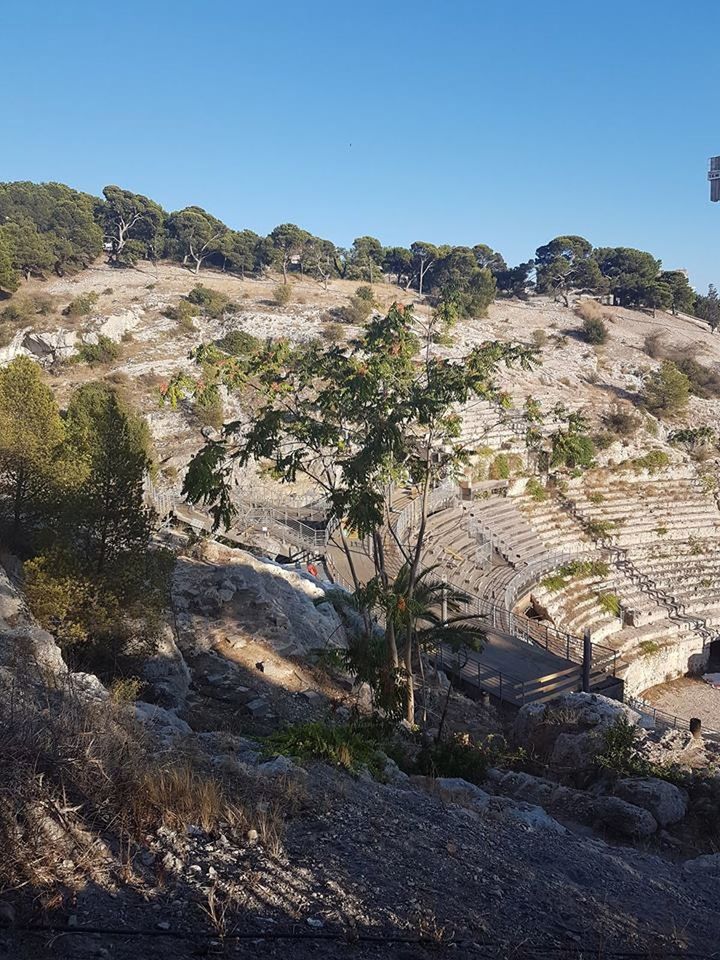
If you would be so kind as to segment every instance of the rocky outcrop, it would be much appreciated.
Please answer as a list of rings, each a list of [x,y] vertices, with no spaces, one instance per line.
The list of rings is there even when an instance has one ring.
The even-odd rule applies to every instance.
[[[674,824],[685,818],[688,808],[688,796],[686,792],[673,784],[654,777],[628,778],[620,780],[615,786],[614,794],[623,800],[650,811],[662,828]]]
[[[537,805],[561,820],[571,821],[607,831],[616,836],[629,839],[645,838],[657,832],[658,822],[648,810],[615,796],[598,795],[564,786],[529,774],[491,770],[488,775],[488,786],[493,792]]]
[[[640,715],[622,703],[600,695],[588,693],[567,693],[545,703],[528,703],[520,709],[513,727],[513,738],[519,744],[548,760],[554,768],[571,772],[579,772],[592,764],[597,753],[603,748],[605,733],[622,717],[634,726],[640,722]]]
[[[46,670],[54,674],[67,674],[67,667],[63,660],[60,650],[51,634],[40,627],[33,618],[21,595],[11,582],[4,568],[0,567],[0,666],[15,671],[41,673]]]
[[[344,631],[338,615],[329,603],[315,604],[325,596],[325,589],[312,577],[236,549],[231,550],[217,545],[207,545],[203,562],[183,558],[178,562],[173,581],[173,596],[182,649],[210,650],[219,639],[233,646],[244,647],[251,638],[261,641],[281,656],[303,656],[318,648],[345,645]]]

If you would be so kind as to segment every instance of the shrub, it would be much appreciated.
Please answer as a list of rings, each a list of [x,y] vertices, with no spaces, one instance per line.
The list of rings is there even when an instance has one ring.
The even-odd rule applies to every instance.
[[[357,291],[366,291],[371,289],[368,287],[359,287],[355,294],[350,300],[348,305],[337,308],[334,312],[336,317],[342,322],[358,326],[364,324],[370,316],[372,312],[374,304],[372,298],[368,299],[366,295],[360,295]]]
[[[488,477],[492,480],[509,479],[513,474],[522,470],[523,465],[522,456],[512,453],[500,453],[494,459],[490,465],[488,471]]]
[[[621,612],[621,606],[619,598],[615,593],[602,593],[598,595],[598,601],[601,609],[615,617],[619,617]]]
[[[532,342],[537,349],[542,349],[546,344],[548,339],[546,331],[540,328],[539,328],[532,331]]]
[[[720,396],[720,375],[708,367],[687,356],[675,359],[676,367],[688,378],[690,392],[703,399],[712,399]]]
[[[383,727],[376,722],[358,720],[345,724],[332,724],[321,722],[308,722],[292,726],[272,734],[266,741],[266,752],[283,754],[301,761],[317,760],[326,762],[353,772],[366,768],[377,776],[382,770],[380,750],[383,739]]]
[[[646,378],[643,398],[646,407],[651,413],[661,416],[667,416],[675,414],[684,409],[687,405],[690,389],[690,382],[687,376],[679,370],[672,361],[664,360],[659,370],[654,371]]]
[[[242,330],[235,329],[229,332],[221,338],[215,341],[216,345],[225,352],[235,356],[246,356],[254,353],[259,349],[261,342],[258,338]]]
[[[292,293],[289,284],[278,284],[273,291],[273,302],[279,306],[286,306],[290,301],[292,297]]]
[[[224,314],[231,305],[227,296],[219,291],[214,290],[199,283],[187,294],[187,302],[201,308],[206,315],[213,318],[218,318]]]
[[[63,315],[72,318],[77,318],[88,315],[91,313],[100,296],[95,292],[89,292],[89,293],[81,295],[72,300],[68,306],[62,311]]]
[[[620,437],[627,438],[631,437],[636,433],[640,426],[640,422],[638,418],[628,411],[617,408],[603,415],[602,419],[604,424],[608,430]]]
[[[510,751],[504,738],[500,736],[490,736],[480,743],[474,744],[466,734],[456,734],[453,738],[433,743],[424,747],[417,756],[415,766],[417,772],[425,776],[459,778],[475,784],[480,784],[484,782],[489,768],[497,765],[512,766],[526,758],[523,750]]]
[[[650,334],[646,335],[644,343],[645,352],[653,359],[657,360],[665,356],[666,344],[663,332],[657,331]]]
[[[218,431],[223,427],[225,419],[224,405],[220,396],[216,394],[199,399],[195,404],[195,413],[201,421],[204,426],[209,426]]]
[[[608,330],[606,325],[601,318],[586,318],[583,322],[583,330],[584,336],[587,342],[594,345],[600,345],[605,343],[608,338]]]
[[[658,472],[668,466],[670,459],[667,453],[661,450],[652,450],[643,456],[630,461],[630,466],[637,472],[645,470],[652,474]]]
[[[101,335],[96,344],[82,344],[78,349],[73,359],[77,362],[84,362],[91,366],[99,364],[109,363],[117,359],[120,355],[120,348],[118,344],[106,336]]]
[[[535,502],[542,502],[546,500],[548,495],[545,488],[538,479],[533,477],[528,482],[526,486],[526,493],[528,493]]]
[[[190,303],[188,300],[181,299],[176,306],[170,306],[165,309],[164,314],[167,318],[176,321],[180,329],[194,329],[193,318],[199,314],[200,310],[197,304]]]
[[[375,303],[372,287],[365,285],[360,285],[355,292],[355,297],[368,303],[373,307]]]
[[[687,779],[682,771],[676,767],[660,764],[652,763],[643,757],[637,746],[637,728],[624,717],[620,717],[606,732],[603,750],[595,757],[598,763],[621,777],[656,777],[680,785]]]

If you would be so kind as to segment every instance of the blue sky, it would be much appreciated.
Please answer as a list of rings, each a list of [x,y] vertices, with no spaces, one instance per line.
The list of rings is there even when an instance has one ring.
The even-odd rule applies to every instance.
[[[210,4],[157,0],[110,5],[92,1],[5,3],[0,79],[3,96],[0,179],[59,180],[93,193],[112,182],[150,195],[170,210],[197,203],[232,225],[265,233],[279,222],[291,221],[343,245],[368,232],[388,244],[407,244],[416,239],[460,244],[489,243],[514,263],[529,258],[537,246],[560,233],[580,233],[597,245],[631,245],[652,251],[668,268],[686,267],[696,287],[719,281],[720,204],[710,205],[705,177],[708,156],[720,152],[718,39],[720,10],[715,0],[592,3],[429,0],[354,3],[218,0]]]

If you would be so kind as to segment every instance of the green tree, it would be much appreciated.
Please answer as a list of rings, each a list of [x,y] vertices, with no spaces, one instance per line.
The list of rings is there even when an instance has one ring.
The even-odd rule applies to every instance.
[[[713,334],[720,324],[720,298],[714,285],[710,284],[708,288],[708,292],[706,296],[698,295],[696,299],[694,310],[696,316],[708,323]]]
[[[530,278],[535,264],[533,259],[513,267],[502,270],[494,274],[498,290],[503,293],[520,298],[526,298],[528,289],[534,286]]]
[[[194,267],[194,274],[198,274],[203,263],[210,257],[216,256],[222,259],[223,253],[223,239],[228,229],[223,223],[199,207],[191,206],[169,215],[167,222],[168,245],[185,264],[192,260]]]
[[[438,259],[439,255],[438,247],[430,243],[420,241],[416,241],[411,244],[410,249],[412,256],[412,261],[413,279],[417,286],[418,292],[422,296],[426,273],[431,269]]]
[[[80,388],[71,398],[66,417],[67,445],[79,470],[80,479],[69,502],[68,519],[85,566],[99,575],[108,573],[126,555],[147,548],[151,524],[151,513],[144,505],[144,481],[149,465],[149,434],[144,420],[125,408],[111,388],[101,383],[91,383]]]
[[[682,271],[663,271],[658,278],[658,282],[668,288],[670,295],[670,304],[673,314],[680,312],[691,313],[693,309],[695,300],[695,293],[688,281],[686,274]]]
[[[388,248],[384,252],[383,265],[383,270],[388,274],[395,274],[397,279],[397,285],[403,286],[407,289],[412,282],[413,274],[413,255],[410,249],[397,246]]]
[[[354,239],[352,247],[351,256],[351,266],[353,278],[366,279],[371,285],[381,274],[384,255],[382,244],[375,238],[368,235]]]
[[[0,226],[0,292],[11,293],[15,291],[18,286],[18,280],[17,273],[13,266],[12,253],[10,244],[4,228]]]
[[[469,456],[460,439],[460,421],[455,409],[473,397],[497,397],[494,375],[500,364],[530,364],[531,353],[521,346],[491,342],[475,348],[460,364],[433,355],[436,319],[424,324],[408,310],[394,304],[386,316],[374,318],[349,348],[317,342],[294,347],[285,342],[271,343],[252,358],[227,358],[208,364],[208,351],[200,351],[203,392],[222,382],[228,389],[254,389],[262,399],[250,428],[241,433],[228,424],[221,440],[206,445],[193,459],[185,479],[184,493],[191,502],[209,504],[218,524],[232,520],[232,467],[254,461],[270,465],[275,476],[291,483],[303,475],[323,489],[333,517],[339,521],[338,534],[357,591],[364,586],[347,539],[347,529],[371,541],[377,588],[388,592],[392,579],[388,564],[386,534],[391,513],[393,484],[413,483],[419,490],[417,526],[408,543],[395,543],[408,569],[405,604],[412,605],[426,536],[430,492],[443,476],[453,475]],[[399,637],[394,620],[387,622],[386,645],[389,676],[403,664],[408,705],[412,705],[412,665],[415,642],[412,630]],[[185,376],[168,386],[168,395],[176,400],[188,386]]]
[[[268,239],[272,253],[274,263],[280,266],[283,274],[283,281],[286,285],[288,281],[288,271],[292,263],[300,258],[304,247],[310,238],[310,234],[294,224],[286,223],[278,226],[270,233]]]
[[[507,264],[502,255],[485,244],[478,244],[471,248],[479,267],[483,269],[489,269],[494,275],[507,270]]]
[[[606,279],[617,303],[625,306],[642,305],[654,305],[647,300],[656,302],[663,296],[656,286],[660,270],[660,261],[647,252],[631,248],[615,247],[613,248],[599,248],[594,251],[594,258],[597,262],[602,274]]]
[[[4,515],[9,518],[12,538],[16,545],[20,546],[20,534],[47,504],[55,478],[55,470],[64,434],[63,425],[52,391],[43,381],[39,365],[22,356],[16,358],[0,370],[0,501]]]
[[[244,280],[246,274],[254,272],[258,267],[260,262],[262,237],[250,230],[237,231],[227,230],[219,240],[219,250],[223,258],[223,268],[239,273]]]
[[[596,260],[592,256],[592,245],[585,238],[577,236],[559,236],[537,249],[535,259],[537,291],[541,293],[549,293],[563,298],[565,305],[569,305],[569,293],[573,290],[583,290],[593,292],[600,292],[605,284]]]
[[[34,223],[25,217],[21,220],[7,220],[2,228],[10,246],[13,268],[28,280],[34,274],[42,274],[47,270],[52,269],[56,259],[47,234],[39,233]]]
[[[659,369],[649,374],[645,379],[643,399],[646,407],[651,413],[661,416],[671,416],[680,412],[687,406],[690,390],[690,382],[688,377],[678,369],[676,365],[670,360],[665,360]]]
[[[554,413],[557,418],[562,421],[562,425],[550,436],[551,448],[550,467],[564,467],[571,470],[582,468],[588,468],[592,466],[596,452],[595,446],[588,433],[588,423],[582,413],[568,411],[561,404],[555,407]]]
[[[103,189],[104,201],[98,201],[96,215],[104,233],[104,239],[109,248],[109,262],[116,266],[131,266],[141,259],[156,259],[162,251],[164,240],[165,213],[159,205],[146,197],[111,184]]]
[[[478,267],[476,258],[472,250],[466,247],[456,247],[446,250],[441,248],[439,257],[432,269],[431,279],[434,296],[439,300],[453,300],[461,316],[468,317],[484,316],[490,303],[494,300],[497,290],[496,281],[489,269]]]

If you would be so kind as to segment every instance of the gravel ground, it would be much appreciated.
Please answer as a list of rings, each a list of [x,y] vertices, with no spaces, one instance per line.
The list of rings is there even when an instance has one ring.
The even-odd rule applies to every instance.
[[[720,731],[720,690],[714,688],[698,678],[683,677],[671,682],[654,687],[644,693],[643,697],[659,709],[682,718],[699,717],[704,726],[715,731]]]
[[[348,957],[363,960],[378,957],[560,956],[569,947],[587,957],[609,957],[612,951],[637,951],[639,956],[712,955],[720,941],[720,916],[716,909],[720,879],[694,875],[657,856],[568,833],[564,835],[519,826],[501,818],[483,817],[411,787],[392,787],[361,780],[318,766],[303,778],[307,799],[288,824],[281,848],[272,853],[256,843],[229,842],[205,835],[179,836],[165,830],[150,845],[156,857],[176,864],[160,884],[153,882],[151,858],[145,853],[146,870],[139,869],[135,881],[111,892],[96,886],[85,889],[71,906],[78,927],[145,929],[144,936],[91,936],[18,933],[0,937],[0,954],[20,960],[65,960],[88,957],[167,960],[210,955],[298,958]],[[227,917],[227,930],[244,932],[259,940],[212,946],[215,935],[204,911],[211,885],[234,890],[233,907]],[[352,943],[355,935],[372,937],[429,938],[433,945]],[[299,934],[302,940],[262,941],[263,932]],[[340,935],[333,943],[305,939],[312,935]],[[67,914],[56,914],[53,921],[66,928]]]

